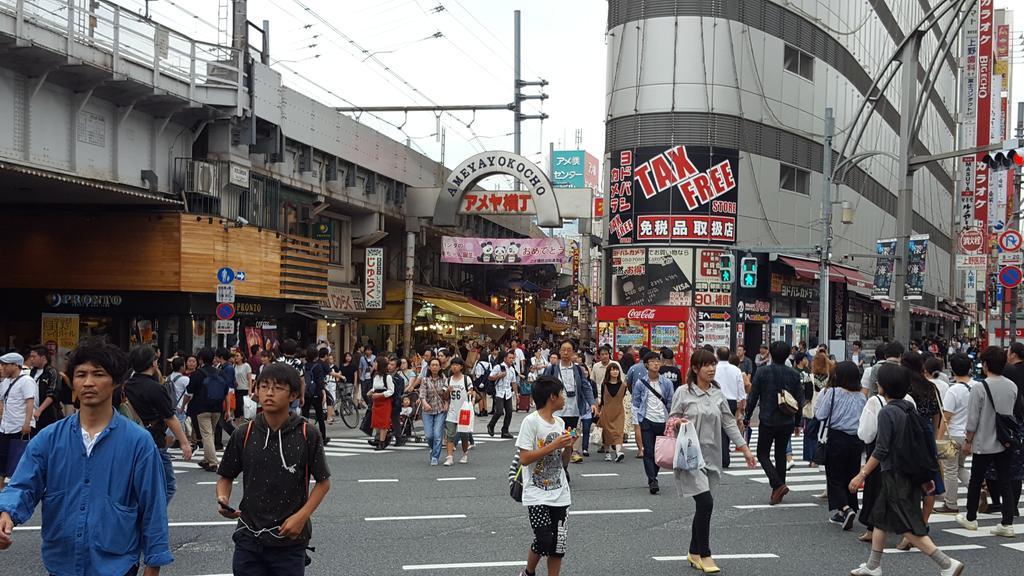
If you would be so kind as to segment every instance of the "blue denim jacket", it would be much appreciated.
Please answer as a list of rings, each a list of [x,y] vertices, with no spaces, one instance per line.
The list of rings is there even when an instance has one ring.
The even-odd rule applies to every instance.
[[[650,382],[648,374],[645,371],[643,375],[637,377],[632,386],[631,395],[634,415],[637,423],[641,423],[646,415],[647,403],[647,396],[651,393],[645,383],[649,383],[651,387],[655,387],[655,383]],[[674,389],[672,383],[664,376],[659,375],[657,385],[658,391],[661,395],[664,401],[666,415],[668,414],[672,403]]]
[[[17,526],[30,519],[37,504],[42,500],[42,560],[48,572],[57,576],[122,576],[143,557],[146,566],[164,566],[174,561],[169,548],[167,510],[163,465],[151,435],[141,427],[115,412],[114,417],[95,443],[90,457],[86,456],[78,415],[71,416],[43,429],[30,443],[8,486],[0,495],[0,512],[8,512]]]

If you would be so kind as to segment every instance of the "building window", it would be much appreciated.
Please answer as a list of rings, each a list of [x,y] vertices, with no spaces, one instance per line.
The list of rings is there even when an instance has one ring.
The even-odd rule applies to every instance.
[[[809,195],[809,186],[810,174],[808,171],[784,164],[780,164],[779,186],[781,190],[794,192],[805,195]]]
[[[814,57],[790,45],[786,44],[784,47],[784,69],[790,72],[799,75],[808,80],[813,81],[814,77]]]

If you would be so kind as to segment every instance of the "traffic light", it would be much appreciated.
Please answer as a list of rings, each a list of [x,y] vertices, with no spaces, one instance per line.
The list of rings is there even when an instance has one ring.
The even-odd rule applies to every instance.
[[[734,256],[730,253],[724,252],[719,255],[719,269],[721,282],[731,284],[733,281],[735,268],[734,267]]]
[[[988,153],[983,157],[982,162],[992,170],[1004,170],[1016,168],[1021,168],[1024,164],[1024,149],[1017,149],[1010,148]]]
[[[756,257],[750,256],[741,258],[741,288],[757,288],[757,281],[758,261]]]

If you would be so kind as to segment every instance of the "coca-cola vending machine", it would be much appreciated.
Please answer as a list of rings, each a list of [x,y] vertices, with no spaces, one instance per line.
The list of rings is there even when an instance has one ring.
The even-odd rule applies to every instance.
[[[666,346],[674,351],[676,363],[685,374],[688,367],[689,358],[697,344],[697,316],[693,308],[674,306],[603,306],[597,308],[598,346],[607,345],[613,347],[613,358],[619,359],[621,347],[628,346],[639,347],[644,346],[656,351]]]

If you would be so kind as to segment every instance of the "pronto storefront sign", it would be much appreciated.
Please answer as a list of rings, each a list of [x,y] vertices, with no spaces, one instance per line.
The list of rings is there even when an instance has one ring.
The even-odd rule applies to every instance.
[[[559,238],[521,239],[493,238],[472,238],[444,236],[442,240],[442,261],[447,263],[478,264],[518,265],[565,263],[567,256],[564,240]]]
[[[738,150],[678,145],[670,146],[642,147],[617,151],[612,154],[608,211],[610,244],[655,241],[678,241],[735,244],[738,194]]]
[[[365,273],[364,278],[364,301],[366,309],[383,309],[384,305],[384,249],[377,247],[370,247],[366,249]]]
[[[110,308],[120,306],[123,301],[122,296],[115,294],[110,295],[92,294],[51,293],[46,295],[46,300],[50,307],[55,308],[67,307],[72,308]]]

